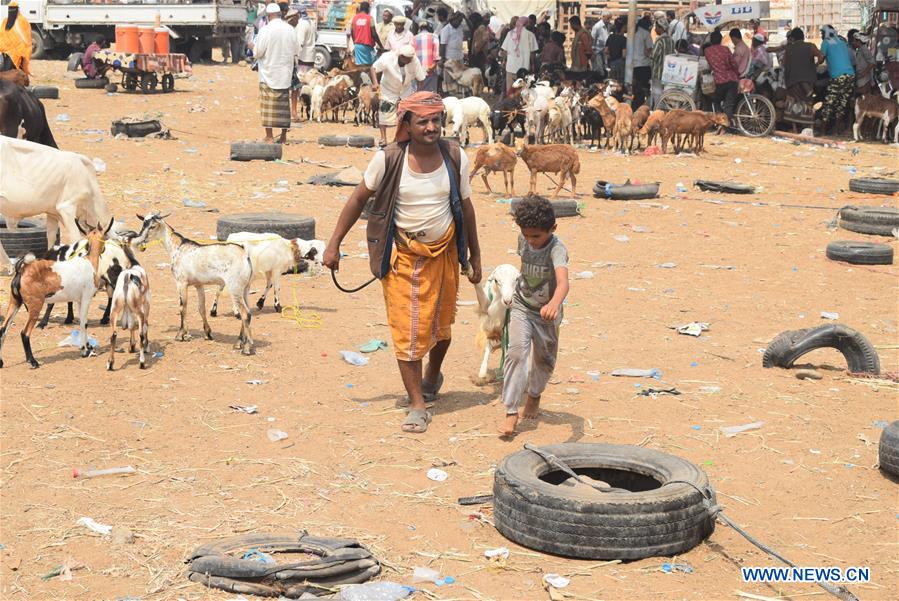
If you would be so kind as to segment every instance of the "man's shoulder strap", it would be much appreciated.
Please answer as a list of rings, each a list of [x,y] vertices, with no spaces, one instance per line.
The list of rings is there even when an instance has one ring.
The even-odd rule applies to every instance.
[[[442,152],[449,158],[457,175],[461,175],[461,148],[459,142],[452,140],[440,139],[438,142]]]

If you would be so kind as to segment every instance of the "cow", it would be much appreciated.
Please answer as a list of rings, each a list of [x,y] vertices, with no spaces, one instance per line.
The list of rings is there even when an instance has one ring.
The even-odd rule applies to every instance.
[[[47,121],[46,115],[43,105],[30,90],[9,81],[0,80],[0,135],[15,138],[19,137],[20,128],[25,130],[24,136],[26,140],[54,148],[58,148]]]
[[[14,231],[20,220],[46,213],[47,223],[48,248],[54,244],[59,231],[63,244],[70,244],[82,237],[75,222],[76,218],[88,223],[108,223],[112,217],[100,190],[94,165],[87,157],[24,140],[0,136],[0,214],[5,217],[8,228]],[[9,259],[0,245],[0,266],[9,266]]]

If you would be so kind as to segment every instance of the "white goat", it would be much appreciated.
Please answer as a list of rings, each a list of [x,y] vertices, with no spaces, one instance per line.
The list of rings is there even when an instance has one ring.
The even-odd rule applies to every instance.
[[[494,269],[486,282],[475,285],[478,304],[478,313],[480,317],[480,326],[477,336],[477,343],[484,351],[483,359],[478,374],[478,381],[486,384],[489,358],[490,354],[501,346],[503,330],[506,322],[506,315],[511,306],[520,272],[517,268],[509,264],[501,264]]]
[[[178,289],[180,313],[180,327],[175,340],[186,341],[190,339],[186,326],[187,295],[189,286],[195,287],[197,291],[199,310],[203,323],[206,339],[212,340],[212,333],[206,317],[204,286],[211,285],[227,287],[233,303],[237,305],[241,322],[241,330],[235,347],[240,347],[242,354],[248,355],[253,353],[253,343],[250,325],[251,320],[247,298],[249,282],[252,276],[252,266],[244,248],[237,244],[224,242],[201,244],[182,236],[164,221],[166,215],[151,213],[145,217],[137,215],[143,222],[141,230],[132,241],[133,246],[144,246],[152,240],[162,239],[171,259],[171,268]]]
[[[311,112],[310,119],[316,121],[321,122],[322,118],[322,102],[325,89],[323,85],[315,85],[312,90],[310,97]]]
[[[110,342],[110,354],[107,363],[107,370],[112,371],[114,367],[116,340],[117,336],[116,319],[121,316],[121,328],[129,330],[129,352],[135,352],[135,331],[139,330],[139,363],[140,369],[144,369],[146,365],[146,354],[149,350],[148,325],[151,296],[148,277],[143,268],[135,260],[133,266],[122,271],[119,275],[111,301],[112,332]]]
[[[455,112],[455,109],[459,102],[459,98],[454,96],[447,96],[442,99],[444,107],[445,121],[444,132],[443,136],[451,135],[452,123],[453,123],[452,119]]]
[[[320,272],[322,268],[322,261],[326,243],[320,240],[286,239],[273,233],[259,233],[237,232],[229,235],[226,241],[242,245],[249,257],[254,277],[264,275],[266,279],[266,287],[256,304],[258,309],[262,309],[269,290],[274,286],[274,308],[277,313],[281,313],[280,292],[280,278],[282,274],[297,274],[306,268],[302,261],[310,261],[315,267],[314,273]],[[220,287],[216,294],[210,315],[217,316],[217,307],[222,288]],[[234,314],[239,315],[235,305]]]
[[[448,112],[453,124],[453,135],[457,135],[462,145],[468,145],[468,127],[479,123],[484,131],[485,143],[493,144],[493,133],[490,120],[491,110],[487,102],[479,97],[472,96],[461,99],[454,106],[452,112]]]

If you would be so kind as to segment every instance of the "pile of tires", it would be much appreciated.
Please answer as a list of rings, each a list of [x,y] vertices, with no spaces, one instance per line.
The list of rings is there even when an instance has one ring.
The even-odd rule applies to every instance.
[[[271,233],[276,234],[286,239],[299,238],[306,240],[315,239],[315,218],[297,215],[296,214],[273,213],[251,213],[228,215],[219,218],[217,222],[217,239],[224,242],[231,233],[241,232],[260,233]]]
[[[887,207],[847,206],[840,209],[839,214],[839,224],[841,228],[858,233],[883,236],[893,236],[893,230],[899,228],[899,209]]]
[[[574,200],[551,200],[555,217],[558,218],[575,217],[580,215],[580,208],[578,202]],[[511,202],[511,213],[513,214],[522,200],[522,198],[513,198]]]
[[[579,474],[609,484],[613,491],[604,492],[580,483],[573,486],[565,473],[546,461],[542,455],[530,450],[521,451],[506,457],[494,472],[494,518],[497,529],[505,537],[523,546],[545,552],[568,557],[602,560],[630,560],[683,553],[699,544],[713,532],[715,496],[705,472],[686,460],[654,450],[625,445],[575,443],[550,445],[538,448],[543,452],[549,452]]]
[[[896,477],[899,477],[899,419],[888,425],[882,433],[879,444],[879,466],[881,470]]]
[[[0,244],[11,259],[25,256],[29,251],[37,256],[41,256],[48,249],[47,232],[44,225],[32,220],[23,220],[18,222],[16,231],[10,231],[7,227],[5,219],[0,216]]]
[[[768,368],[776,367],[789,368],[802,356],[814,350],[822,348],[833,348],[839,351],[847,361],[848,371],[855,373],[863,373],[880,374],[879,356],[873,345],[863,334],[852,328],[842,324],[829,324],[815,328],[786,331],[774,338],[767,348],[763,356],[763,367]]]

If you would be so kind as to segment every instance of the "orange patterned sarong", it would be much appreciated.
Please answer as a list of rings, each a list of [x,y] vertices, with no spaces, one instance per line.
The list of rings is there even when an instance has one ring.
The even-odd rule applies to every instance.
[[[396,356],[400,361],[419,361],[439,342],[451,339],[451,326],[454,322],[460,274],[455,234],[455,225],[451,225],[443,237],[431,244],[409,239],[404,233],[397,232],[397,241],[391,257],[391,269],[382,280],[388,323],[391,330]]]

